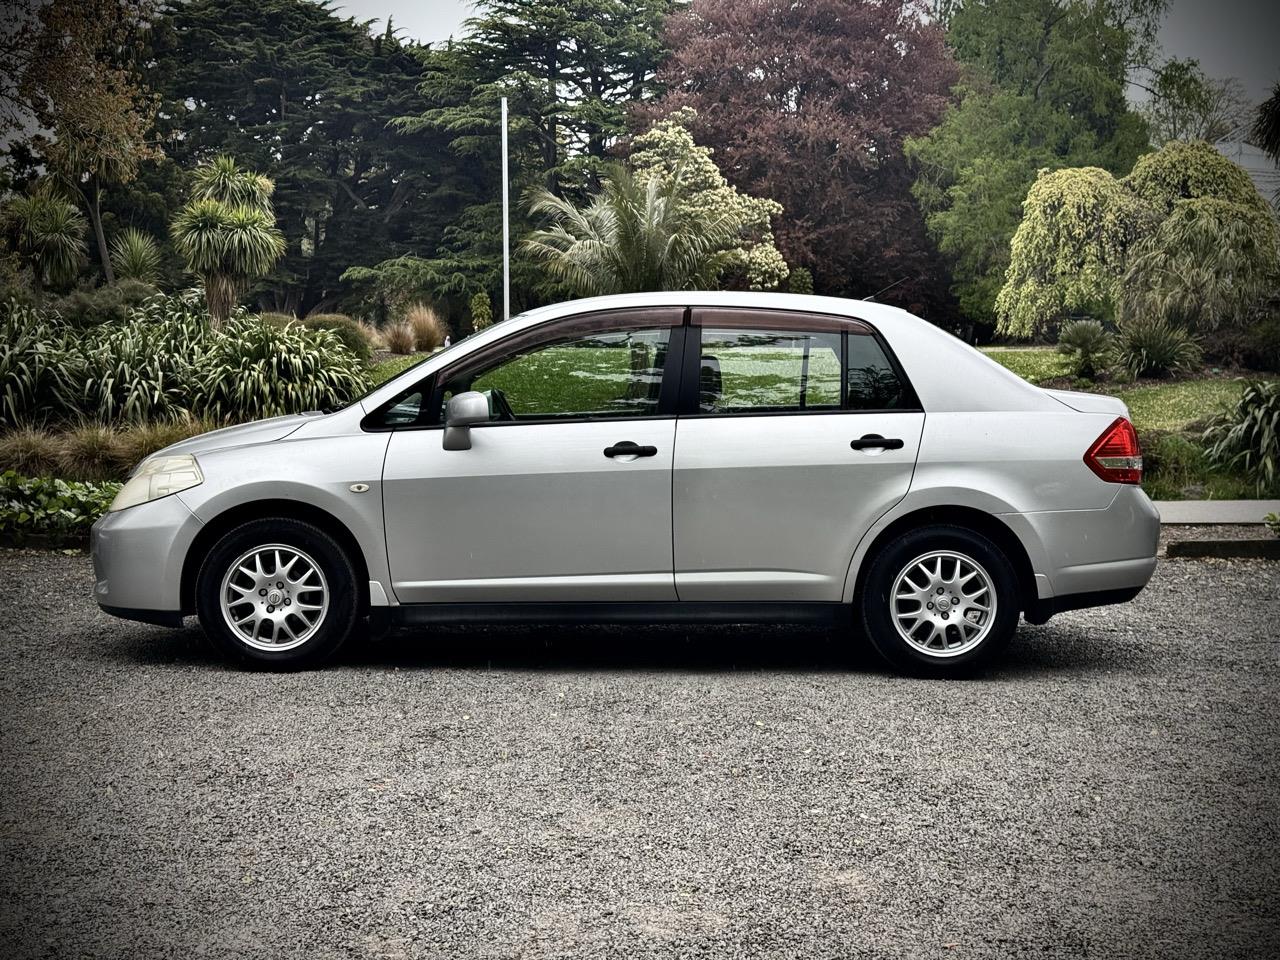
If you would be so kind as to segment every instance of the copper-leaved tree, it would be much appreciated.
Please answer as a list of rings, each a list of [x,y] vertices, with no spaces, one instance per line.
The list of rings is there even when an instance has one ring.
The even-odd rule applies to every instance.
[[[913,176],[901,149],[905,138],[926,133],[940,119],[958,72],[945,48],[943,29],[926,16],[920,3],[871,0],[809,0],[802,4],[772,0],[694,0],[687,9],[668,18],[666,37],[672,52],[657,76],[669,91],[654,107],[642,111],[648,120],[690,105],[698,111],[692,130],[697,143],[713,148],[715,161],[729,182],[748,195],[776,200],[784,208],[774,228],[777,244],[788,264],[812,269],[818,292],[864,297],[891,286],[884,299],[927,310],[947,301],[945,277],[925,235],[919,211],[910,191]]]

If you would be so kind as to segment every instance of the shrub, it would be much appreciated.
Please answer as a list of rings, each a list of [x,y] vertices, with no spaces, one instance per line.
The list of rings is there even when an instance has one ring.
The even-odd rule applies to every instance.
[[[144,458],[177,442],[218,428],[218,424],[210,420],[185,416],[176,420],[143,423],[133,426],[119,434],[121,476]]]
[[[12,470],[23,476],[51,476],[57,468],[57,457],[59,446],[56,438],[44,430],[30,427],[22,427],[0,435],[0,471]]]
[[[108,508],[120,487],[118,483],[79,483],[50,478],[25,478],[10,470],[0,474],[0,540],[19,544],[35,536],[59,541],[80,540],[88,536],[89,528]]]
[[[787,288],[790,293],[797,294],[811,295],[814,291],[814,283],[811,271],[804,267],[793,267],[787,279]]]
[[[296,316],[287,313],[279,312],[263,312],[258,316],[262,322],[275,327],[283,327],[293,323],[298,322]]]
[[[411,306],[406,313],[405,320],[412,329],[415,349],[419,351],[433,351],[442,346],[449,332],[448,327],[432,306],[418,303]]]
[[[279,329],[246,317],[234,317],[211,340],[205,361],[197,372],[190,409],[218,420],[250,420],[325,408],[347,403],[366,390],[366,374],[363,362],[343,345],[331,331],[294,325]]]
[[[1260,492],[1280,487],[1280,381],[1255,381],[1247,384],[1234,408],[1214,418],[1205,432],[1209,459],[1222,466],[1239,469],[1254,482]]]
[[[114,428],[100,424],[83,424],[61,435],[58,439],[57,462],[60,476],[89,481],[111,480],[122,476],[129,466],[119,435]]]
[[[58,324],[48,319],[33,307],[10,301],[0,307],[0,425],[13,426],[45,416],[55,401],[54,393],[59,367],[66,346],[64,332]]]
[[[122,323],[128,318],[132,310],[159,292],[155,286],[137,280],[127,279],[114,284],[92,289],[82,289],[74,291],[54,302],[52,309],[70,326],[80,328]]]
[[[181,310],[138,311],[128,323],[100,329],[93,340],[84,340],[65,352],[55,391],[65,418],[77,414],[104,422],[170,419],[186,412],[189,389],[212,336],[203,323],[196,322]]]
[[[488,293],[478,292],[471,297],[469,305],[473,329],[477,331],[483,330],[492,324],[493,318],[492,306]]]
[[[391,326],[386,329],[384,335],[388,350],[395,354],[408,354],[413,352],[415,347],[414,329],[406,322],[402,321]]]
[[[1093,379],[1104,369],[1111,349],[1111,336],[1097,320],[1082,319],[1062,324],[1057,345],[1057,352],[1069,358],[1075,376]]]
[[[381,350],[386,349],[386,343],[381,329],[374,324],[364,320],[360,320],[355,322],[364,336],[371,350]]]
[[[304,326],[311,329],[331,331],[350,351],[364,361],[368,361],[371,350],[369,340],[358,324],[350,317],[344,314],[311,314],[303,322]]]
[[[1280,514],[1272,512],[1265,515],[1264,522],[1271,533],[1280,536]]]
[[[1120,325],[1116,338],[1116,354],[1119,364],[1135,377],[1166,377],[1173,373],[1194,366],[1201,358],[1200,348],[1188,332],[1164,319],[1130,319]]]
[[[159,245],[152,236],[136,228],[130,227],[121,231],[116,237],[111,245],[110,258],[112,266],[118,279],[139,281],[153,285],[159,281],[162,257]]]

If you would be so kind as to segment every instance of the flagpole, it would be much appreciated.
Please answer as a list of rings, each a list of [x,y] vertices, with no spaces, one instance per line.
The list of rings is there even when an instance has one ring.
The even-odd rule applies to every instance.
[[[510,251],[509,228],[509,182],[508,159],[508,108],[507,97],[502,97],[501,101],[502,205],[503,282],[503,320],[510,318]]]

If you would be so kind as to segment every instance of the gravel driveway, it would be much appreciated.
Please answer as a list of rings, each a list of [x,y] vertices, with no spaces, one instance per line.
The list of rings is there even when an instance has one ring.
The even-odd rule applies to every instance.
[[[3,595],[0,652],[0,957],[671,957],[1276,956],[1280,948],[1280,630],[1280,564],[1164,561],[1151,587],[1131,606],[1062,615],[1043,628],[1025,627],[1001,669],[974,681],[945,683],[896,678],[828,632],[721,628],[447,630],[366,644],[326,671],[288,677],[232,672],[207,653],[197,629],[175,632],[108,619],[89,602],[90,567],[85,557],[0,550]]]

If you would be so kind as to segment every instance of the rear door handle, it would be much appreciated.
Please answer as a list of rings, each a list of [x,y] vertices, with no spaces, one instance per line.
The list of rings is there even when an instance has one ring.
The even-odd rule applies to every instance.
[[[611,458],[628,456],[639,457],[649,457],[656,456],[657,452],[656,446],[648,445],[639,445],[630,441],[623,441],[604,449],[604,457]]]
[[[851,449],[858,450],[873,448],[879,448],[889,450],[901,449],[904,445],[904,440],[896,438],[885,438],[877,434],[868,434],[850,442]]]

